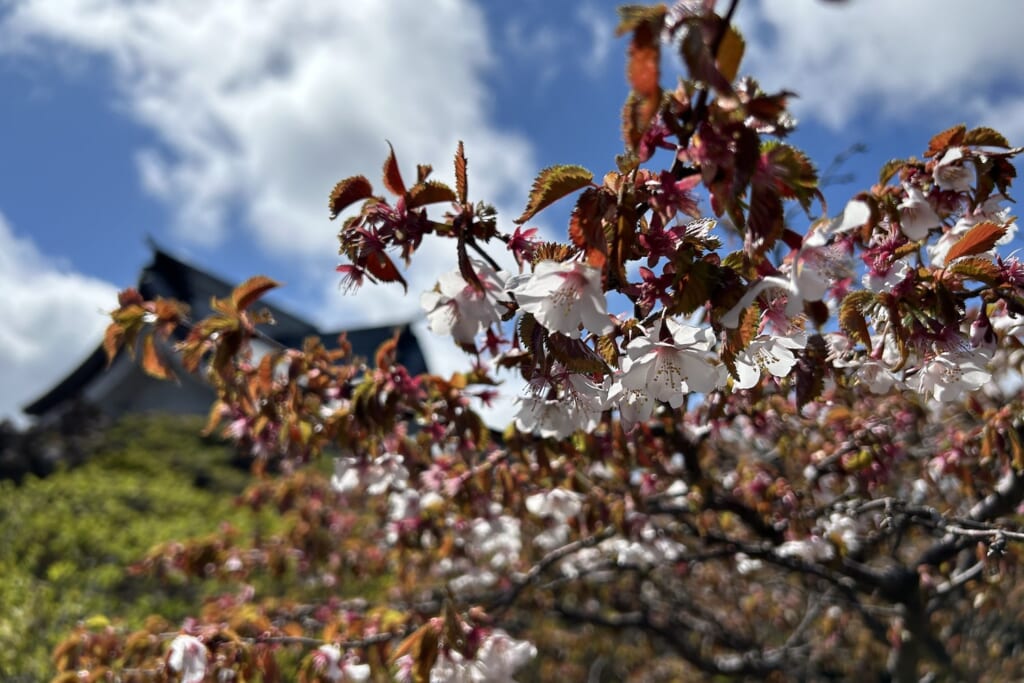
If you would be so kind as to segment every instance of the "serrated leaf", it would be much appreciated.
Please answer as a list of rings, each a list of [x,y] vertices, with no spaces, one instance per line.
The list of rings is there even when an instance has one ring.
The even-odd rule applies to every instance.
[[[456,179],[456,190],[458,201],[463,205],[467,204],[468,190],[467,166],[468,162],[465,156],[463,142],[459,140],[454,160],[455,173]]]
[[[873,304],[876,298],[875,294],[866,290],[860,290],[847,294],[840,305],[839,322],[841,328],[862,343],[870,350],[871,346],[871,339],[864,312],[869,306]]]
[[[174,375],[161,357],[156,348],[154,337],[151,335],[146,335],[143,341],[143,350],[141,360],[141,366],[146,373],[155,378],[163,380],[174,378]]]
[[[107,368],[112,363],[123,343],[124,339],[124,329],[120,324],[112,322],[106,329],[103,342],[103,346],[107,359]]]
[[[987,127],[978,127],[969,131],[964,135],[963,144],[977,146],[993,147],[1010,148],[1011,146],[1007,139],[1000,133],[994,129]]]
[[[977,255],[986,252],[994,247],[996,242],[1006,234],[1006,226],[1002,226],[986,221],[974,226],[949,249],[945,260],[947,264],[960,257]]]
[[[407,206],[410,209],[418,208],[425,205],[442,202],[452,202],[456,201],[457,197],[456,193],[447,185],[439,181],[425,181],[417,184],[409,191]]]
[[[235,288],[232,293],[231,298],[232,303],[236,311],[241,312],[245,311],[249,306],[260,298],[268,291],[279,286],[279,283],[265,276],[260,275],[250,278]]]
[[[608,245],[604,230],[602,218],[603,211],[602,190],[597,188],[588,188],[580,196],[570,218],[568,233],[573,244],[585,252],[589,265],[598,268],[603,268],[608,256]]]
[[[827,345],[821,335],[816,334],[810,337],[805,348],[800,354],[795,373],[795,391],[798,409],[802,407],[819,397],[824,389],[824,381],[827,367],[826,360],[828,353]]]
[[[891,159],[884,164],[881,169],[879,175],[879,185],[887,185],[892,178],[905,164],[905,160],[899,159]]]
[[[609,334],[598,337],[597,342],[597,352],[609,367],[618,367],[620,353],[614,334]]]
[[[633,36],[628,51],[627,74],[630,85],[640,98],[647,100],[660,98],[660,28],[664,21],[659,18],[638,23],[633,30]]]
[[[551,242],[544,242],[536,245],[534,252],[534,263],[546,260],[552,260],[558,262],[562,262],[567,260],[576,253],[574,249],[566,244]]]
[[[337,183],[331,192],[329,200],[330,219],[334,220],[345,208],[358,201],[366,199],[372,196],[372,185],[365,176],[357,175],[345,179]]]
[[[959,124],[948,129],[934,136],[930,141],[924,156],[928,158],[932,157],[949,148],[963,144],[967,130],[965,125]]]
[[[547,346],[552,356],[570,371],[578,373],[591,374],[606,374],[610,371],[604,360],[589,346],[580,339],[573,339],[558,333],[549,333],[547,340]]]
[[[685,275],[679,279],[675,286],[676,291],[672,313],[679,315],[689,315],[699,308],[706,304],[711,292],[717,272],[711,264],[704,261],[697,261]]]
[[[948,266],[947,272],[958,275],[993,286],[998,285],[1001,280],[1001,272],[998,266],[988,259],[976,257],[964,257]]]
[[[592,182],[593,176],[590,171],[579,165],[559,165],[546,168],[541,171],[533,183],[528,204],[522,215],[514,221],[518,224],[522,224],[534,216],[540,211],[556,201],[586,186]]]
[[[615,32],[617,36],[622,36],[632,31],[642,24],[659,25],[663,24],[667,12],[666,7],[662,5],[625,5],[617,8],[620,20]]]
[[[402,177],[392,145],[388,143],[389,149],[389,153],[383,165],[383,184],[388,191],[397,196],[404,196],[406,192],[404,181]]]
[[[731,24],[726,30],[719,47],[717,55],[718,68],[725,79],[731,83],[736,79],[745,49],[745,41],[740,33]]]
[[[368,254],[366,258],[366,271],[380,282],[399,282],[407,292],[408,288],[407,283],[401,275],[389,256],[383,252],[375,251]]]

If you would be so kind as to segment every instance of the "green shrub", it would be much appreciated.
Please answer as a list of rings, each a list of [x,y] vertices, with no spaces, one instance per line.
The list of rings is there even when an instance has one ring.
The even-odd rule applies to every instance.
[[[232,451],[224,445],[197,437],[202,424],[194,418],[156,417],[128,417],[105,431],[85,465],[42,479],[28,478],[20,485],[0,481],[0,681],[43,681],[54,675],[49,653],[77,622],[94,617],[115,615],[129,626],[140,626],[146,616],[156,612],[175,624],[213,588],[195,584],[166,586],[151,579],[131,576],[126,569],[159,542],[208,534],[227,521],[245,532],[262,519],[235,507],[232,501],[250,479],[248,473],[231,466]]]

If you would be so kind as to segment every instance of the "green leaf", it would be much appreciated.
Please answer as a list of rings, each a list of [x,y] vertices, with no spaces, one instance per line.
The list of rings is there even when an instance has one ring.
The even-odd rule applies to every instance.
[[[592,173],[584,167],[576,165],[557,165],[542,170],[535,180],[530,195],[528,204],[522,215],[514,221],[518,224],[522,224],[534,216],[540,211],[556,201],[590,184],[593,179]]]
[[[343,210],[355,202],[372,197],[372,186],[365,176],[357,175],[345,179],[337,183],[331,192],[329,200],[330,219],[334,220]]]

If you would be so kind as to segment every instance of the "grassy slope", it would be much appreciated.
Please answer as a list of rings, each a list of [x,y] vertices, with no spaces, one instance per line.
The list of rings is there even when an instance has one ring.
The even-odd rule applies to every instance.
[[[196,586],[170,587],[126,575],[125,568],[142,557],[155,543],[211,533],[225,520],[245,529],[253,519],[233,506],[233,499],[249,479],[247,474],[229,466],[230,453],[225,446],[204,441],[197,436],[202,423],[188,418],[131,417],[108,429],[87,465],[43,479],[29,479],[20,487],[0,481],[0,680],[12,682],[47,680],[53,673],[49,655],[53,647],[79,620],[113,614],[130,626],[140,626],[146,615],[156,612],[175,622],[194,609],[200,597]]]

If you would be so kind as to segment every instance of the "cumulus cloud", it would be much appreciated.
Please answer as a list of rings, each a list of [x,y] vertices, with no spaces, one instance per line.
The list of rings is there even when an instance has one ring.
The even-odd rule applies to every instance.
[[[425,242],[409,280],[409,295],[397,286],[368,287],[356,296],[341,296],[335,272],[338,224],[328,222],[326,199],[335,182],[350,175],[365,174],[380,188],[379,173],[390,140],[407,178],[414,177],[416,163],[432,163],[437,178],[452,182],[451,164],[457,141],[464,139],[469,160],[471,199],[494,202],[503,216],[503,228],[522,206],[536,167],[528,140],[492,124],[487,80],[498,66],[482,10],[472,0],[304,0],[150,0],[142,3],[119,0],[14,0],[0,16],[0,55],[73,64],[85,57],[108,66],[120,98],[116,108],[152,132],[156,143],[137,153],[141,186],[169,207],[179,241],[200,249],[251,240],[290,273],[301,273],[303,291],[322,293],[321,300],[307,303],[305,312],[326,328],[394,323],[420,316],[419,293],[432,287],[439,273],[455,268],[452,246],[439,240]],[[423,334],[429,363],[440,371],[468,365],[449,341]]]
[[[1021,108],[1024,98],[1015,99],[1000,93],[1023,90],[1024,75],[1017,66],[1019,41],[1024,29],[1024,14],[1012,0],[966,3],[959,0],[859,0],[847,3],[801,2],[773,2],[762,0],[741,5],[738,18],[749,42],[746,62],[769,88],[790,88],[800,94],[794,108],[799,115],[813,117],[836,130],[865,115],[907,119],[923,113],[929,122],[938,116],[968,119],[972,122],[992,124],[996,109],[1011,111]],[[1018,129],[1005,131],[1009,136],[1024,132],[1021,124],[1001,119]]]
[[[0,214],[0,315],[0,377],[4,378],[4,389],[0,393],[0,418],[20,419],[21,407],[37,398],[85,359],[98,345],[107,321],[104,312],[116,307],[117,290],[112,284],[72,272],[42,255],[30,240],[16,235],[4,216]]]
[[[0,45],[47,60],[55,53],[87,54],[109,64],[121,98],[119,108],[154,133],[158,144],[138,152],[138,165],[144,189],[167,203],[183,241],[212,246],[232,240],[251,240],[284,262],[309,264],[305,271],[333,284],[337,226],[327,220],[326,197],[336,180],[362,173],[376,181],[390,139],[407,176],[414,176],[415,163],[432,163],[441,179],[449,178],[456,141],[464,139],[470,163],[472,197],[518,208],[535,171],[528,141],[491,125],[486,77],[495,65],[483,12],[469,0],[311,0],[299,3],[288,0],[156,0],[140,3],[117,0],[20,0],[0,22]],[[339,309],[324,314],[351,322],[395,321],[416,312],[419,290],[432,286],[442,250],[432,245],[423,259],[432,265],[411,274],[409,298],[398,289],[380,290],[375,297],[346,298]],[[333,288],[329,302],[341,299]]]

